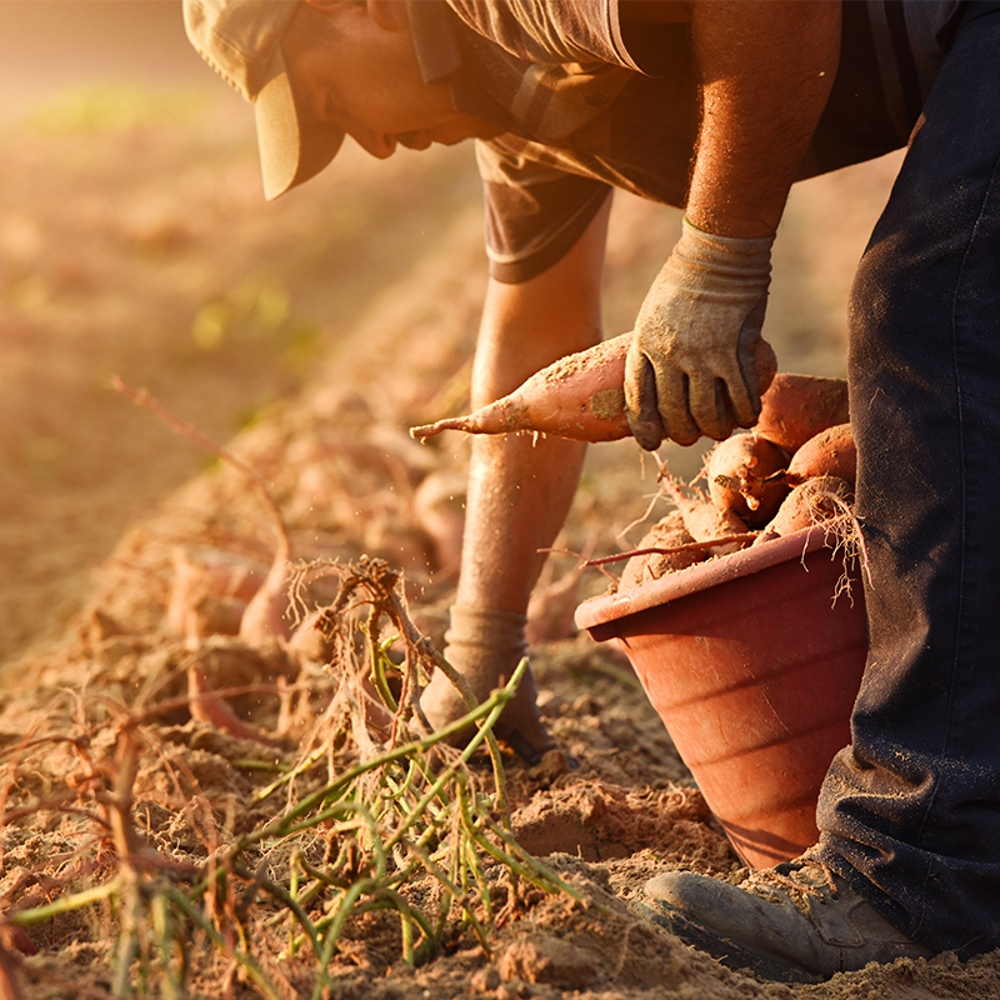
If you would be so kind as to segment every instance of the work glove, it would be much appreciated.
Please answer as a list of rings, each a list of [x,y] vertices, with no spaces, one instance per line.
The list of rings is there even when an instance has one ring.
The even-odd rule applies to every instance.
[[[760,413],[760,390],[754,360],[765,311],[773,238],[740,238],[713,236],[694,227],[684,218],[681,238],[654,282],[640,310],[626,363],[625,386],[626,410],[631,431],[643,449],[655,450],[666,437],[683,445],[692,443],[703,435],[720,441],[728,437],[736,426],[751,427]]]
[[[465,677],[478,701],[483,702],[495,688],[505,685],[528,650],[524,635],[526,617],[521,614],[453,605],[450,612],[451,626],[445,636],[444,658]],[[542,721],[536,702],[537,690],[533,674],[529,665],[513,698],[508,702],[493,729],[494,734],[530,764],[538,763],[544,753],[558,747]],[[436,670],[420,699],[421,706],[432,727],[437,730],[465,715],[468,709],[460,693],[442,671]],[[469,738],[474,731],[470,729],[464,739]]]

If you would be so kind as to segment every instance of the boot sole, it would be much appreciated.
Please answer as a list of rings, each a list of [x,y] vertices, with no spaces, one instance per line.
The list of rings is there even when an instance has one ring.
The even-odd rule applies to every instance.
[[[704,925],[689,918],[682,912],[656,900],[646,901],[633,900],[630,907],[637,913],[669,931],[685,943],[707,953],[735,972],[748,970],[757,977],[770,981],[814,984],[824,982],[828,978],[797,965],[748,947],[713,931]]]

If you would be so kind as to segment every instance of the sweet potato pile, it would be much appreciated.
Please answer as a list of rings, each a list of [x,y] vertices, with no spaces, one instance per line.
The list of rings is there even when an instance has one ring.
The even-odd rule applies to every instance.
[[[778,372],[762,399],[762,412],[754,429],[737,433],[716,445],[708,457],[704,474],[708,491],[685,487],[666,476],[663,484],[676,509],[658,522],[639,543],[622,574],[618,589],[628,589],[715,555],[724,555],[750,545],[758,545],[845,512],[852,501],[856,469],[856,452],[849,422],[847,386],[844,380]]]

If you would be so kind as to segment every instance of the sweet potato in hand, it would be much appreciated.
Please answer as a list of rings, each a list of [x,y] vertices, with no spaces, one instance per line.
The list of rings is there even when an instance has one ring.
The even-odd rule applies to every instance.
[[[424,439],[449,429],[473,433],[497,434],[523,431],[547,433],[571,439],[593,442],[618,440],[629,436],[623,388],[626,356],[633,335],[629,332],[585,350],[565,357],[536,373],[510,394],[467,415],[443,420],[410,429],[412,437]],[[777,362],[773,350],[764,340],[758,340],[756,365],[762,393],[770,384],[775,375]]]

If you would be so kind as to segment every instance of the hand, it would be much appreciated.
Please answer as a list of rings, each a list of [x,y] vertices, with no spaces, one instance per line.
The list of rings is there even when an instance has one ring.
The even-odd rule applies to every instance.
[[[475,608],[453,607],[451,611],[451,627],[446,637],[445,657],[468,681],[474,695],[482,703],[496,687],[504,685],[526,652],[523,615]],[[541,719],[536,700],[537,692],[534,677],[529,666],[514,696],[505,707],[494,727],[494,734],[506,743],[529,764],[538,763],[545,752],[558,748]],[[459,692],[443,673],[436,671],[420,699],[424,713],[434,729],[439,729],[465,715],[468,709]]]
[[[754,359],[765,312],[773,237],[757,238],[718,237],[698,230],[685,219],[681,238],[654,283],[640,310],[626,363],[625,396],[630,429],[642,447],[653,451],[666,438],[689,445],[703,435],[722,441],[737,427],[751,427],[760,413],[760,389]]]

